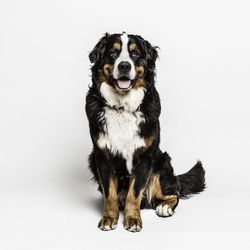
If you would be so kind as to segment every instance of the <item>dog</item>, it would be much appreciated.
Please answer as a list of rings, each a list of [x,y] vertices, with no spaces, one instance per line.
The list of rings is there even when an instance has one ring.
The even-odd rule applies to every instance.
[[[93,175],[93,179],[98,183],[99,189],[103,194],[104,200],[103,216],[97,226],[103,231],[116,229],[120,210],[124,210],[124,226],[128,231],[137,232],[143,228],[140,213],[141,208],[148,208],[155,209],[157,215],[161,217],[168,217],[173,215],[178,204],[180,198],[186,198],[193,194],[203,191],[205,187],[205,172],[200,161],[190,170],[184,174],[176,176],[171,165],[171,157],[159,148],[160,138],[160,129],[159,118],[161,111],[159,95],[155,87],[155,64],[158,57],[158,47],[153,46],[139,35],[132,35],[124,32],[120,34],[106,34],[102,37],[89,54],[89,58],[92,65],[91,69],[92,75],[92,84],[89,88],[86,98],[86,113],[88,118],[90,133],[94,148],[89,156],[89,167]]]

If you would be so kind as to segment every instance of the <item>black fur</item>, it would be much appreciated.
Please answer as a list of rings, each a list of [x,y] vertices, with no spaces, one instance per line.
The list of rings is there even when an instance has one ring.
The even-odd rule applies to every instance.
[[[135,152],[133,158],[133,164],[132,173],[135,177],[135,196],[138,196],[139,192],[146,184],[152,174],[159,173],[163,195],[171,194],[175,194],[180,198],[185,198],[192,194],[201,192],[205,187],[205,172],[200,161],[189,172],[175,177],[171,163],[171,159],[167,153],[163,153],[159,148],[160,138],[160,129],[159,118],[161,111],[160,98],[154,84],[155,72],[155,63],[158,56],[157,47],[153,47],[150,43],[139,36],[133,35],[129,35],[129,39],[137,44],[141,52],[139,60],[133,62],[137,65],[143,66],[145,70],[144,76],[146,92],[142,103],[139,110],[144,114],[145,122],[140,124],[140,136],[143,138],[153,137],[155,141],[143,152]],[[104,108],[108,105],[100,93],[99,74],[104,64],[113,62],[108,53],[110,45],[119,38],[121,34],[116,34],[110,35],[106,33],[100,40],[89,55],[90,60],[93,65],[91,69],[92,73],[92,84],[89,89],[86,99],[86,111],[89,122],[90,132],[93,144],[93,150],[89,157],[89,166],[94,178],[99,185],[99,190],[104,191],[106,196],[108,195],[108,188],[107,184],[112,174],[118,178],[118,192],[128,189],[129,175],[126,166],[125,160],[119,155],[114,155],[99,148],[96,141],[100,132],[104,133],[106,124],[104,113]],[[146,200],[143,200],[142,207],[154,207],[157,201],[148,204]],[[113,86],[113,80],[108,78],[109,83]]]
[[[204,190],[206,186],[205,185],[205,171],[203,167],[202,168],[202,164],[199,160],[196,165],[186,173],[181,175],[179,175],[178,174],[177,179],[179,186],[180,197],[183,198],[189,198],[187,197],[193,194],[196,194]]]

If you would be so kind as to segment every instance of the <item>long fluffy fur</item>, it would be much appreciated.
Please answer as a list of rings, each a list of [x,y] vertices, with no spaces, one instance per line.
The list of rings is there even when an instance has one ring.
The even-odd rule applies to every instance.
[[[177,176],[177,180],[180,187],[179,194],[180,192],[180,198],[187,198],[191,195],[196,194],[202,192],[205,188],[206,187],[205,180],[205,171],[203,167],[202,168],[202,164],[199,160],[194,167],[184,174],[180,175]]]
[[[143,77],[143,87],[145,90],[144,97],[138,109],[143,116],[143,121],[138,126],[138,136],[143,139],[153,138],[153,143],[142,151],[136,149],[133,156],[133,162],[132,175],[137,176],[136,184],[134,188],[136,197],[147,182],[151,174],[159,174],[162,192],[165,195],[176,195],[180,198],[187,198],[191,195],[203,191],[205,187],[205,172],[200,161],[195,166],[186,173],[181,175],[175,176],[170,157],[166,152],[162,152],[159,147],[160,139],[160,129],[159,118],[161,111],[160,98],[154,84],[155,72],[155,62],[158,56],[157,50],[150,43],[139,36],[129,35],[129,39],[138,45],[141,51],[142,60],[134,62],[136,66],[144,67],[145,73]],[[88,118],[91,137],[93,144],[93,150],[89,157],[89,167],[96,181],[99,185],[99,190],[108,195],[108,183],[111,175],[115,175],[118,179],[118,192],[127,191],[129,183],[129,173],[126,165],[126,161],[120,153],[115,153],[104,148],[100,148],[98,141],[101,135],[107,133],[107,117],[105,113],[106,108],[117,110],[116,106],[110,106],[101,93],[101,84],[103,84],[103,79],[99,76],[105,64],[113,65],[115,63],[105,55],[106,47],[119,38],[122,34],[112,34],[114,35],[105,34],[90,53],[89,57],[93,65],[91,69],[92,73],[92,84],[89,89],[86,99],[86,111]],[[114,79],[107,77],[106,82],[115,89]],[[153,203],[143,200],[146,206],[153,207]]]

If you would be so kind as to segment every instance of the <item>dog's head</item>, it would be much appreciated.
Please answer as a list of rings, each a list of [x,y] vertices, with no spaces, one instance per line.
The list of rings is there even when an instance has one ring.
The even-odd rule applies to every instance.
[[[141,36],[135,35],[129,35],[125,33],[119,34],[114,34],[110,35],[107,33],[101,38],[89,55],[89,59],[93,64],[92,71],[98,84],[105,82],[110,85],[115,89],[122,93],[126,93],[133,88],[146,87],[150,80],[154,74],[155,66],[155,62],[158,56],[157,47],[153,47],[148,41],[144,40]]]

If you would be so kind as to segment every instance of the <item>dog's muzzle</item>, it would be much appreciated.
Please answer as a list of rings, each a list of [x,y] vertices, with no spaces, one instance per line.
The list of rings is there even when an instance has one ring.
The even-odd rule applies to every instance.
[[[125,89],[125,90],[129,88],[131,84],[130,73],[132,67],[130,62],[125,61],[121,61],[118,66],[119,74],[119,78],[117,80],[117,84],[120,89]]]

